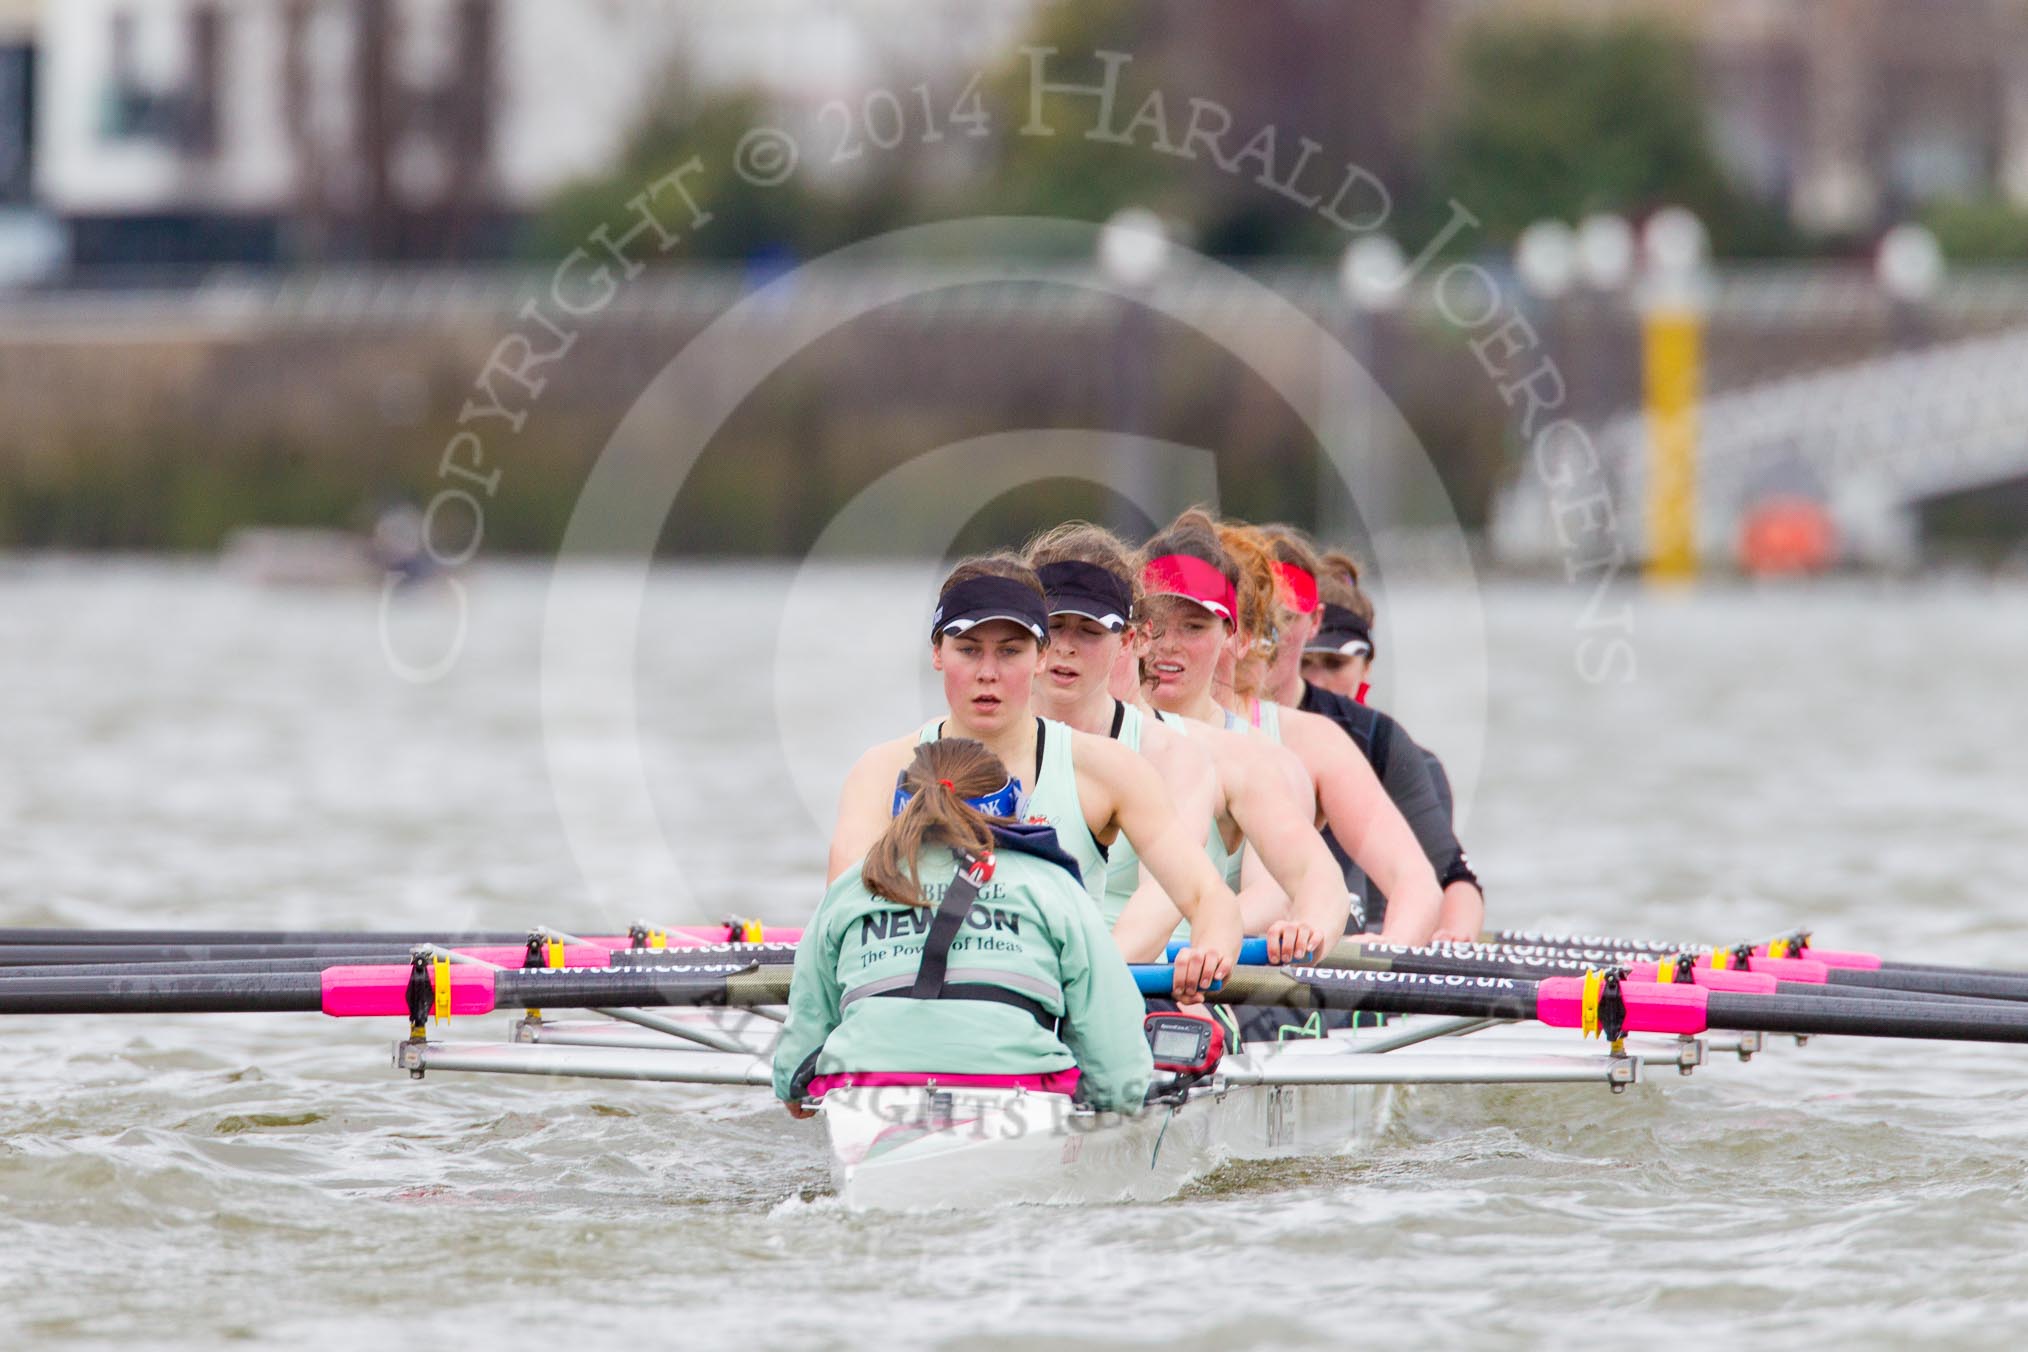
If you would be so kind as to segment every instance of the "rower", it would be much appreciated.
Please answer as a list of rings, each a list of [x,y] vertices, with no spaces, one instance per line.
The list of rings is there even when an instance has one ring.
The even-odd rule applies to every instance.
[[[1132,621],[1138,601],[1138,571],[1131,550],[1104,527],[1073,521],[1035,538],[1024,552],[1048,596],[1050,639],[1045,664],[1034,685],[1035,707],[1046,717],[1093,736],[1109,737],[1144,757],[1168,787],[1184,820],[1205,822],[1220,842],[1212,857],[1221,862],[1249,838],[1284,891],[1269,897],[1268,909],[1250,908],[1240,894],[1245,932],[1267,936],[1269,961],[1276,964],[1317,952],[1328,937],[1344,932],[1348,907],[1342,877],[1321,838],[1302,817],[1302,801],[1266,757],[1276,754],[1257,739],[1216,732],[1194,739],[1180,722],[1172,727],[1140,703],[1137,683],[1130,683],[1124,698],[1110,686],[1115,672],[1135,658],[1142,632]],[[1150,882],[1150,897],[1126,912],[1143,878],[1131,842],[1117,840],[1108,855],[1104,911],[1119,946],[1133,961],[1156,960],[1172,937],[1182,938],[1174,909]]]
[[[1154,707],[1214,726],[1251,729],[1291,750],[1301,769],[1313,825],[1329,825],[1368,875],[1385,885],[1396,901],[1380,933],[1390,943],[1423,944],[1435,931],[1441,896],[1435,876],[1408,826],[1349,737],[1327,718],[1257,698],[1290,620],[1279,598],[1270,544],[1250,527],[1217,522],[1200,509],[1188,510],[1147,545],[1143,581],[1154,629],[1147,668]]]
[[[795,958],[787,1019],[773,1057],[773,1086],[793,1117],[811,1116],[809,1101],[846,1086],[939,1084],[1071,1095],[1099,1110],[1138,1111],[1152,1073],[1142,997],[1083,886],[1078,863],[1062,851],[1047,824],[1018,824],[1020,786],[986,746],[967,737],[918,743],[892,791],[892,818],[861,862],[834,882],[806,928]]]
[[[1308,537],[1291,526],[1264,527],[1274,546],[1281,573],[1293,582],[1292,594],[1306,591],[1316,602],[1291,618],[1290,646],[1269,671],[1268,692],[1275,701],[1328,717],[1351,735],[1412,830],[1444,891],[1434,938],[1472,943],[1484,927],[1485,897],[1455,832],[1448,778],[1436,756],[1417,744],[1394,718],[1364,703],[1372,653],[1373,604],[1358,584],[1358,566],[1349,556],[1336,552],[1319,555]],[[1366,887],[1367,925],[1381,925],[1389,904],[1382,888]],[[1331,845],[1352,886],[1363,884],[1357,867],[1333,839]]]
[[[941,675],[947,714],[865,752],[847,776],[830,849],[828,875],[834,880],[852,868],[887,828],[895,778],[912,760],[917,745],[947,736],[972,738],[985,744],[1025,785],[1020,817],[1054,827],[1060,847],[1078,863],[1096,914],[1104,893],[1106,851],[1124,837],[1192,925],[1193,943],[1175,961],[1176,998],[1191,1002],[1229,973],[1243,935],[1237,899],[1209,863],[1191,826],[1184,825],[1159,775],[1142,757],[1113,741],[1037,717],[1031,711],[1032,687],[1044,664],[1049,618],[1042,586],[1025,563],[1005,553],[960,562],[941,587],[930,634],[932,664]]]

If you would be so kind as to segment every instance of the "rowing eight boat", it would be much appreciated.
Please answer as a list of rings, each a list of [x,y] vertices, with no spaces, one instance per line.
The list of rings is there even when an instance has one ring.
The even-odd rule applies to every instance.
[[[1418,1086],[1602,1084],[1618,1093],[1658,1066],[1688,1073],[1717,1050],[1750,1057],[1773,1032],[2028,1043],[2028,974],[1924,967],[1844,953],[1819,962],[1804,940],[1782,941],[1781,953],[1744,948],[1635,955],[1624,941],[1603,940],[1596,955],[1569,941],[1420,951],[1344,944],[1315,967],[1239,967],[1211,1000],[1295,1009],[1388,1012],[1389,1023],[1186,1059],[1138,1114],[1095,1114],[1060,1093],[960,1083],[852,1084],[822,1098],[823,1131],[838,1193],[847,1207],[880,1209],[1161,1199],[1227,1161],[1359,1153],[1372,1145],[1398,1092]],[[24,932],[0,937],[0,1015],[320,1010],[336,1017],[407,1017],[394,1062],[418,1078],[430,1071],[576,1076],[705,1086],[772,1087],[768,1060],[788,990],[786,933],[740,928],[741,943],[715,927],[689,936],[644,930],[626,939],[584,940],[545,930],[501,949],[459,952],[429,943],[390,963],[395,936],[254,934],[176,935]],[[443,1042],[443,1019],[519,1008],[506,1043]],[[1609,1052],[1589,1055],[1557,1027],[1603,1035]],[[1137,968],[1144,990],[1167,991],[1170,971]],[[536,1008],[590,1010],[598,1020],[544,1018]]]

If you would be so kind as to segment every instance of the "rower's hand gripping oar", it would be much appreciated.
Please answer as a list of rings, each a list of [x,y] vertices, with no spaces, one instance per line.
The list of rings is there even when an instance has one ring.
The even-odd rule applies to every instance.
[[[1234,960],[1235,965],[1259,966],[1266,965],[1278,965],[1271,956],[1269,939],[1262,937],[1251,937],[1244,939]],[[1179,941],[1168,944],[1165,950],[1165,963],[1173,964],[1186,945]],[[1316,961],[1319,952],[1315,948],[1285,960],[1290,964]]]

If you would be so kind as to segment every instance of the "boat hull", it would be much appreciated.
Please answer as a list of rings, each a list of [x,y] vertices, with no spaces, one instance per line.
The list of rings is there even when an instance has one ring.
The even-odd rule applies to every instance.
[[[1015,1204],[1076,1205],[1163,1200],[1227,1161],[1325,1155],[1364,1150],[1381,1127],[1392,1095],[1387,1085],[1250,1085],[1195,1090],[1178,1103],[1155,1105],[1134,1116],[1077,1110],[1066,1096],[1019,1090],[919,1087],[863,1087],[835,1090],[825,1096],[824,1112],[837,1194],[848,1208],[875,1210],[961,1209]],[[1319,1042],[1227,1058],[1227,1067],[1246,1069],[1290,1055],[1343,1055],[1331,1044]]]

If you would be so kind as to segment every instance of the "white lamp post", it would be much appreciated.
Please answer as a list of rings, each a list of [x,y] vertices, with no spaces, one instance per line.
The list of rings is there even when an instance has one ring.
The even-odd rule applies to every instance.
[[[1354,360],[1378,388],[1374,316],[1398,309],[1405,300],[1407,259],[1399,244],[1386,235],[1368,234],[1354,239],[1341,256],[1337,280],[1348,314],[1342,341]],[[1386,444],[1386,423],[1381,410],[1351,391],[1327,383],[1321,391],[1320,425],[1338,440],[1340,453],[1362,459],[1366,469],[1358,486],[1358,501],[1351,504],[1371,535],[1396,523],[1395,449]],[[1336,507],[1341,491],[1353,489],[1328,456],[1318,465],[1317,529],[1329,539],[1349,535],[1351,522],[1325,518],[1327,509]]]
[[[1102,227],[1098,247],[1098,261],[1106,277],[1120,286],[1141,289],[1153,283],[1166,266],[1170,251],[1170,239],[1161,218],[1145,208],[1129,207],[1116,212]]]
[[[1875,278],[1890,303],[1891,344],[1898,349],[1918,346],[1927,338],[1923,312],[1945,279],[1946,263],[1939,241],[1929,229],[1917,223],[1903,223],[1890,229],[1880,240],[1875,257]]]
[[[1907,304],[1919,304],[1932,298],[1943,280],[1945,269],[1944,255],[1936,236],[1924,226],[1914,223],[1904,223],[1891,228],[1880,240],[1875,257],[1875,276],[1883,291],[1893,300]]]
[[[1154,329],[1145,306],[1128,298],[1118,302],[1118,319],[1114,334],[1114,414],[1119,433],[1131,443],[1147,434],[1154,370]],[[1152,287],[1166,267],[1171,255],[1171,241],[1161,217],[1142,207],[1127,207],[1113,214],[1101,229],[1097,247],[1098,264],[1104,276],[1119,288],[1140,292]],[[1154,510],[1159,487],[1152,479],[1153,469],[1133,444],[1125,446],[1124,463],[1130,467],[1116,488],[1129,502],[1114,524],[1130,539],[1141,531],[1140,513]]]
[[[1530,225],[1521,234],[1516,244],[1514,265],[1517,276],[1526,289],[1543,300],[1552,302],[1561,298],[1577,278],[1579,267],[1577,234],[1565,223],[1555,220],[1543,220]]]
[[[1633,275],[1636,249],[1633,229],[1624,218],[1608,213],[1597,213],[1582,219],[1575,233],[1575,260],[1578,274],[1588,286],[1601,291],[1615,291],[1627,285]]]
[[[1341,260],[1339,278],[1341,290],[1359,311],[1370,313],[1385,312],[1397,308],[1403,299],[1405,257],[1401,248],[1392,238],[1382,235],[1363,235],[1346,248]]]

